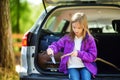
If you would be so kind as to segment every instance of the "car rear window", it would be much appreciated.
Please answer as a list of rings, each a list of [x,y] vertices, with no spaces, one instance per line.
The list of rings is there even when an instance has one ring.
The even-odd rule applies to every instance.
[[[48,18],[44,27],[43,28],[43,29],[48,30],[52,32],[61,32],[65,26],[66,28],[67,26],[66,31],[67,32],[71,31],[70,30],[70,25],[64,26],[67,20],[68,21],[70,22],[70,19],[73,13],[74,14],[76,12],[84,12],[86,15],[88,19],[88,25],[89,29],[94,31],[96,27],[97,30],[99,27],[99,30],[101,29],[101,34],[102,33],[118,33],[113,29],[112,22],[112,21],[116,19],[120,19],[119,13],[120,15],[120,10],[119,8],[111,7],[101,6],[97,7],[99,6],[94,7],[96,6],[92,6],[90,7],[78,7],[64,8],[55,10]],[[100,32],[100,31],[97,31],[99,32]]]

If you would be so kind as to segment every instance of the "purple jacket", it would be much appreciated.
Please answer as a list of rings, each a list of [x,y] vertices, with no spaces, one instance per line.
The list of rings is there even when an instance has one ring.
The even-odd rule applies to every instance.
[[[96,44],[93,37],[88,35],[88,33],[84,39],[83,39],[80,51],[78,51],[78,58],[79,56],[82,60],[86,68],[94,75],[98,74],[97,73],[97,68],[95,64],[94,63],[96,62],[94,62],[97,56],[97,53]],[[71,38],[67,35],[64,36],[59,40],[57,42],[53,42],[49,47],[50,48],[54,51],[54,54],[58,53],[63,47],[64,49],[64,54],[67,54],[73,51],[74,47],[74,41],[70,39]],[[65,72],[63,73],[67,74],[67,63],[70,56],[65,56],[67,57],[62,58],[60,63],[59,70],[61,72]]]

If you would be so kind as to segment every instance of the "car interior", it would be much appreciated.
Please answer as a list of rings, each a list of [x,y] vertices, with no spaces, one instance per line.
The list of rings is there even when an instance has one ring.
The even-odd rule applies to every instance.
[[[60,61],[60,57],[63,53],[63,49],[57,54],[54,56],[56,61],[56,64],[54,64],[51,60],[50,55],[49,57],[46,53],[46,50],[51,43],[55,41],[57,41],[66,34],[68,34],[70,31],[70,19],[72,15],[73,14],[77,12],[83,12],[86,14],[88,21],[88,26],[91,33],[94,37],[96,42],[98,53],[98,59],[96,59],[96,61],[98,69],[98,73],[101,74],[120,74],[120,66],[119,62],[120,54],[119,47],[120,49],[120,15],[119,17],[120,12],[120,8],[116,7],[104,6],[96,6],[86,7],[82,6],[84,7],[79,7],[63,8],[57,9],[54,11],[52,13],[47,19],[47,20],[41,30],[39,38],[39,45],[37,57],[37,61],[36,63],[40,71],[45,74],[63,74],[58,71],[58,69]]]

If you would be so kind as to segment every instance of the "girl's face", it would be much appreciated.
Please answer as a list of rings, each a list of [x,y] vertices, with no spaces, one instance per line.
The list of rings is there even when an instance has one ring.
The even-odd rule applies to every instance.
[[[72,26],[73,31],[77,37],[81,37],[83,32],[83,26],[79,23],[81,22],[76,21],[78,22],[74,22],[73,21]]]

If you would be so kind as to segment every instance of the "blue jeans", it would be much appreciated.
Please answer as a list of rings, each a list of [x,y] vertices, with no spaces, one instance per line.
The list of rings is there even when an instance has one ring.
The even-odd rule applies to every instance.
[[[91,80],[91,73],[89,72],[87,68],[70,68],[68,69],[69,75],[69,79],[72,80]]]

